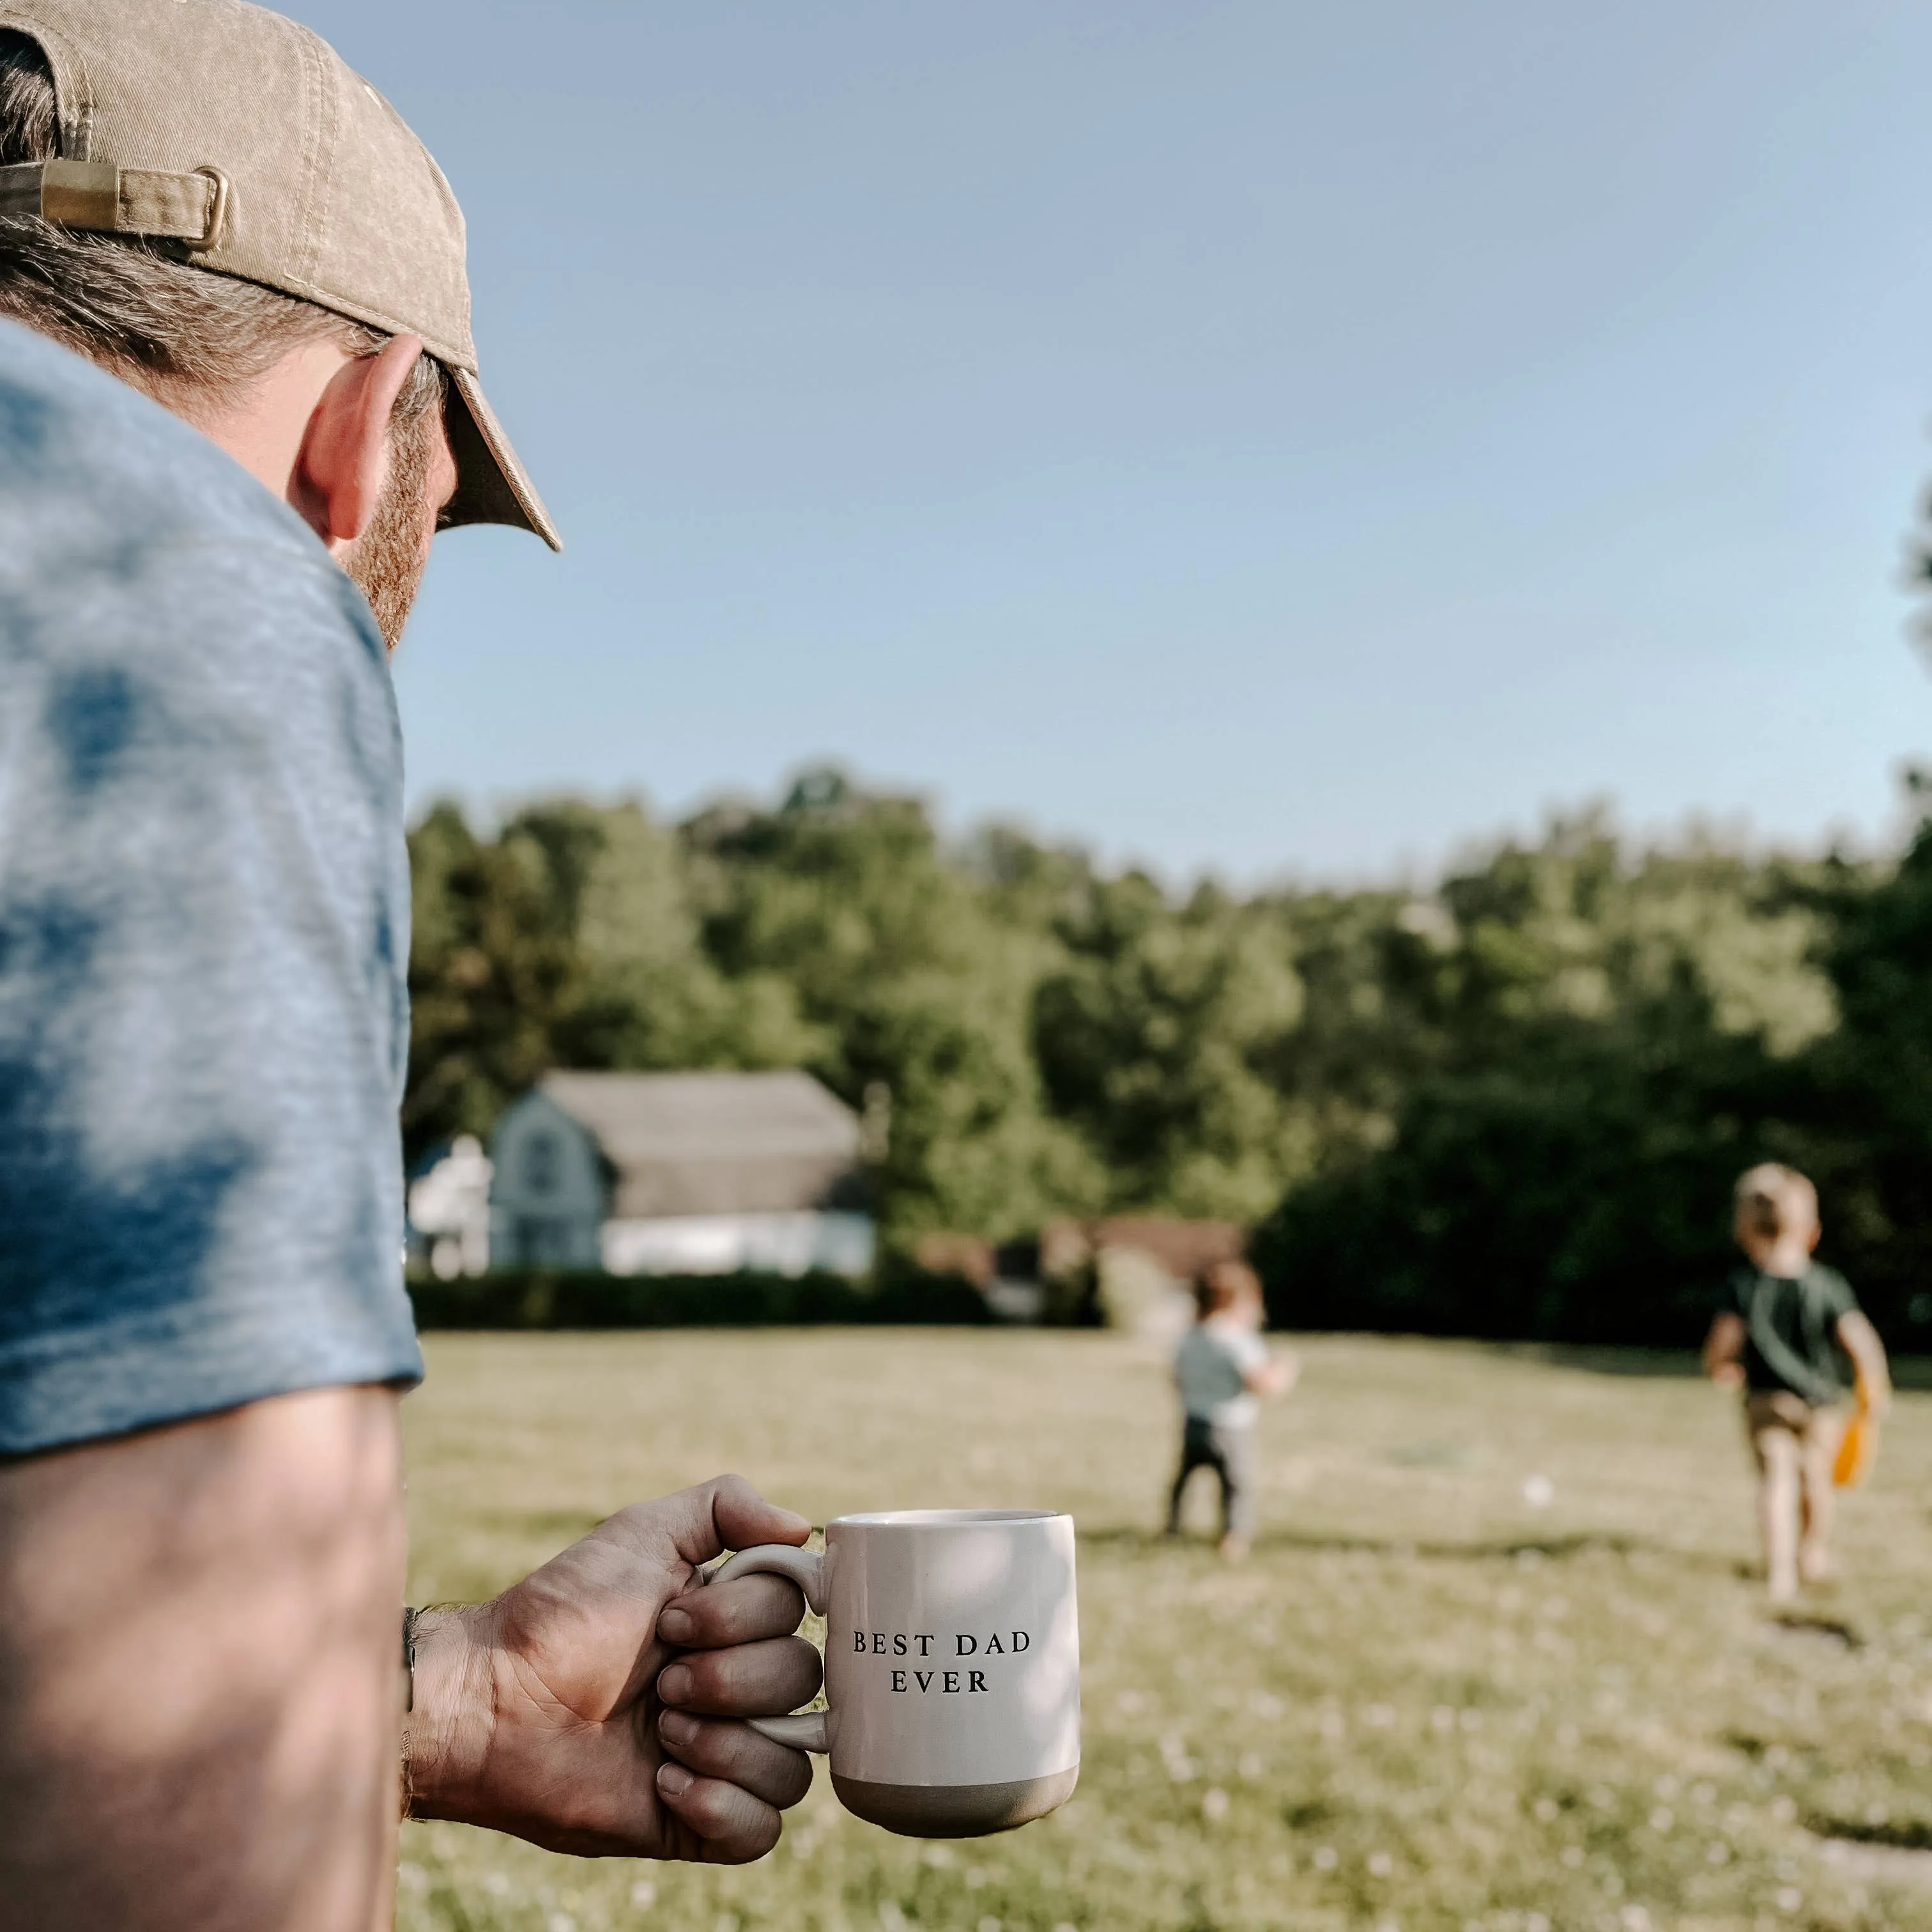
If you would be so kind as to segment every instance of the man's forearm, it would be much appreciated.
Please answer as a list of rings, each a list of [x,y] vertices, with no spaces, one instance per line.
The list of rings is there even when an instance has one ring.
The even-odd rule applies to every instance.
[[[86,1927],[88,1932],[364,1932],[387,1914],[396,1808],[398,1696],[394,1631],[404,1570],[396,1396],[385,1389],[333,1389],[280,1397],[224,1414],[0,1466],[0,1929]]]

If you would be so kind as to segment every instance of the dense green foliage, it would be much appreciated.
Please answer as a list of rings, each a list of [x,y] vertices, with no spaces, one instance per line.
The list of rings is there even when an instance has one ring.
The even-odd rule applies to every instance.
[[[1637,850],[1592,814],[1474,856],[1429,892],[1274,889],[1241,896],[1207,881],[1184,893],[999,826],[949,846],[919,800],[860,790],[835,772],[814,772],[774,808],[723,803],[673,826],[636,804],[534,803],[485,836],[445,804],[414,833],[416,1032],[405,1129],[413,1150],[464,1127],[486,1133],[501,1106],[548,1067],[806,1066],[889,1131],[873,1183],[889,1239],[944,1228],[1006,1238],[1059,1214],[1151,1210],[1252,1223],[1278,1317],[1295,1324],[1589,1340],[1683,1340],[1693,1335],[1726,1268],[1729,1184],[1743,1165],[1771,1154],[1805,1165],[1824,1187],[1829,1252],[1894,1331],[1932,1327],[1932,832],[1892,866],[1747,855],[1700,836]]]
[[[1747,862],[1718,853],[1660,854],[1625,866],[1600,831],[1578,827],[1532,854],[1503,852],[1442,890],[1454,932],[1418,982],[1429,1043],[1403,1095],[1393,1142],[1367,1160],[1336,1164],[1291,1194],[1257,1234],[1257,1252],[1282,1315],[1301,1323],[1591,1341],[1694,1341],[1728,1267],[1728,1184],[1744,1166],[1766,1156],[1790,1160],[1818,1178],[1828,1226],[1823,1253],[1844,1268],[1894,1341],[1922,1348],[1932,1337],[1932,828],[1891,868]]]

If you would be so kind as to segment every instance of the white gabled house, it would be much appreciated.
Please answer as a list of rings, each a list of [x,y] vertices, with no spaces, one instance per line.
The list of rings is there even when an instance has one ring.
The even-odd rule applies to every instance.
[[[754,1269],[796,1276],[817,1268],[854,1276],[870,1270],[874,1246],[863,1174],[863,1130],[859,1116],[808,1073],[778,1072],[665,1073],[553,1072],[501,1116],[490,1145],[490,1252],[492,1265],[600,1268],[619,1274],[716,1274]]]

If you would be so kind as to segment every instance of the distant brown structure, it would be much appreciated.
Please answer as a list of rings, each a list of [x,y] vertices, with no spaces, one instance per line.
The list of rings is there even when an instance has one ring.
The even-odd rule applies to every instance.
[[[1037,1274],[1044,1279],[1067,1276],[1091,1264],[1104,1252],[1125,1252],[1143,1256],[1178,1282],[1186,1282],[1204,1268],[1220,1261],[1242,1258],[1245,1252],[1246,1231],[1231,1222],[1150,1216],[1126,1216],[1083,1220],[1064,1217],[1046,1223],[1038,1239]],[[938,1232],[920,1236],[914,1250],[917,1265],[929,1272],[956,1274],[983,1288],[997,1277],[1004,1250],[989,1240],[962,1234]],[[1014,1243],[1012,1249],[1030,1249],[1032,1243]]]
[[[919,1268],[928,1273],[957,1275],[983,1289],[992,1283],[995,1274],[995,1247],[992,1243],[978,1237],[950,1233],[931,1233],[920,1237],[914,1246],[914,1258]]]
[[[1044,1276],[1070,1274],[1111,1251],[1142,1255],[1177,1282],[1185,1283],[1202,1269],[1216,1262],[1242,1258],[1246,1250],[1246,1231],[1232,1222],[1150,1216],[1123,1216],[1087,1220],[1061,1220],[1049,1222],[1041,1233],[1040,1268]]]
[[[1034,1322],[1057,1310],[1057,1319],[1102,1319],[1112,1326],[1163,1336],[1187,1318],[1186,1286],[1202,1270],[1218,1262],[1243,1258],[1246,1232],[1234,1223],[1154,1216],[1121,1216],[1083,1220],[1066,1217],[1048,1222],[1037,1239],[997,1244],[976,1236],[935,1232],[920,1238],[914,1258],[926,1270],[962,1276],[982,1290],[1002,1319]]]

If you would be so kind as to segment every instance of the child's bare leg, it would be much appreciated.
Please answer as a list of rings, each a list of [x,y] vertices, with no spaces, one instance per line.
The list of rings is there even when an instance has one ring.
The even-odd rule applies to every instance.
[[[1822,1582],[1832,1574],[1828,1544],[1836,1504],[1833,1471],[1844,1426],[1843,1418],[1833,1408],[1815,1410],[1802,1446],[1801,1533],[1797,1552],[1797,1572],[1802,1582],[1814,1584]]]
[[[1254,1509],[1251,1432],[1244,1429],[1220,1431],[1216,1442],[1216,1471],[1220,1478],[1223,1532],[1220,1547],[1222,1556],[1237,1561],[1246,1555],[1252,1540]]]
[[[1768,1593],[1773,1602],[1790,1602],[1798,1594],[1797,1551],[1801,1484],[1799,1441],[1792,1430],[1775,1423],[1754,1430],[1752,1442],[1759,1472],[1759,1508]]]
[[[1238,1534],[1235,1527],[1239,1499],[1238,1480],[1224,1455],[1217,1455],[1213,1466],[1218,1482],[1221,1532],[1219,1548],[1223,1556],[1238,1556],[1245,1553],[1246,1541]]]

